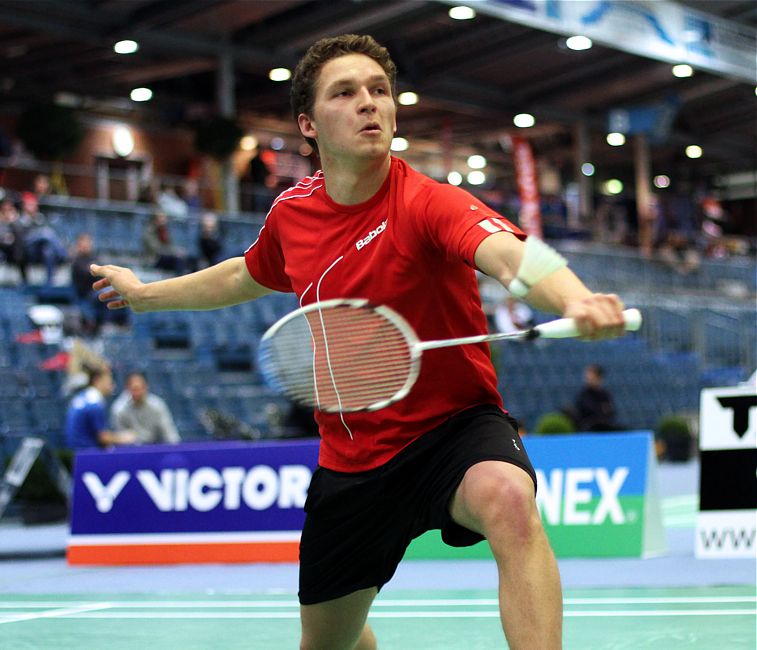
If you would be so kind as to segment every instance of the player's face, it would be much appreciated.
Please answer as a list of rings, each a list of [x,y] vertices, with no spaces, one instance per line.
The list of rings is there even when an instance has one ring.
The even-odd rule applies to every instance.
[[[147,385],[145,380],[139,376],[132,376],[129,380],[127,388],[135,402],[141,402],[145,397],[147,393]]]
[[[391,86],[386,74],[378,63],[365,55],[349,54],[331,60],[322,67],[316,86],[315,100],[311,116],[301,115],[299,122],[303,135],[317,140],[321,158],[373,158],[386,156],[396,129],[396,108],[391,92]]]

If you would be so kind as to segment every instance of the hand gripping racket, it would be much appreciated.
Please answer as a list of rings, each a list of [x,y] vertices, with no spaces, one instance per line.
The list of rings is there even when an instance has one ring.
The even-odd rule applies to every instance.
[[[262,338],[258,351],[259,368],[268,386],[296,402],[327,412],[349,412],[378,410],[400,400],[408,394],[418,377],[423,353],[431,349],[501,340],[576,337],[580,335],[574,320],[565,318],[544,323],[527,330],[421,342],[409,323],[390,307],[371,305],[366,299],[336,299],[314,303],[291,312],[269,328]],[[640,329],[642,319],[639,310],[629,309],[623,312],[627,332]]]

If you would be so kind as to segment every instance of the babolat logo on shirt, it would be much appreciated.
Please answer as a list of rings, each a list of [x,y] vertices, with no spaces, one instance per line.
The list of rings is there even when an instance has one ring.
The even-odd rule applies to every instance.
[[[376,237],[383,232],[386,228],[387,220],[385,220],[375,229],[370,231],[368,235],[364,238],[357,241],[355,245],[356,245],[357,251],[361,249],[372,241]]]

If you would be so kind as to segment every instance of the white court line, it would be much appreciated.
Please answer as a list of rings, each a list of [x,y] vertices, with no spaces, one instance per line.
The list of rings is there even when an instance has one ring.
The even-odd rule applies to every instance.
[[[300,607],[296,600],[211,600],[180,600],[168,601],[145,600],[143,601],[111,601],[108,606],[119,609],[150,608],[205,608],[209,609],[222,608],[281,608]],[[757,596],[685,596],[677,597],[608,597],[564,598],[563,605],[604,605],[665,604],[713,604],[757,603]],[[498,606],[498,599],[381,599],[374,602],[372,607],[411,607]],[[0,609],[57,608],[64,604],[70,607],[84,607],[92,603],[84,601],[70,601],[66,603],[47,601],[0,601]]]
[[[46,618],[74,618],[79,614],[105,609],[112,607],[112,603],[90,603],[39,612],[0,617],[0,624],[11,623]]]
[[[64,609],[56,612],[50,612],[49,616],[68,619],[104,619],[108,620],[125,619],[150,620],[187,619],[295,619],[299,618],[299,612],[215,612],[211,613],[201,612],[114,612],[83,611],[66,613]],[[565,618],[580,617],[612,617],[623,618],[646,617],[739,616],[756,616],[755,611],[750,609],[736,609],[730,610],[716,609],[713,610],[603,610],[568,611],[564,613]],[[499,618],[499,611],[419,611],[397,612],[371,612],[368,618],[415,618],[419,619],[434,618]],[[39,618],[39,616],[28,615],[29,618]],[[110,606],[103,604],[103,609]]]

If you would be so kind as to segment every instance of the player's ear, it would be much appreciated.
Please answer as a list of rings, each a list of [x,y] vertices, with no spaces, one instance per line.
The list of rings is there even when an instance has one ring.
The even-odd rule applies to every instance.
[[[307,138],[317,139],[317,129],[315,124],[311,118],[304,113],[300,113],[298,117],[298,125],[303,136]]]

